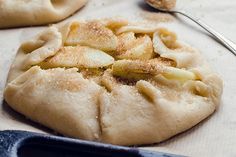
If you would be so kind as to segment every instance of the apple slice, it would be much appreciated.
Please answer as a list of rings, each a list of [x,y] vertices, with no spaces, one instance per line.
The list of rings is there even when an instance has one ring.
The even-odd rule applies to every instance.
[[[69,67],[88,68],[96,68],[105,67],[111,65],[114,61],[113,57],[112,57],[104,52],[96,49],[91,48],[84,46],[78,46],[74,47],[70,46],[67,46],[62,48],[52,57],[48,58],[42,62],[40,64],[41,67],[46,68],[65,67]]]
[[[103,24],[96,21],[90,21],[92,22],[82,23],[75,23],[71,26],[71,30],[65,42],[65,45],[71,46],[72,45],[80,45],[92,47],[98,49],[105,51],[114,51],[116,48],[118,43],[116,35],[109,29],[103,25]]]
[[[129,59],[133,60],[137,59],[146,60],[151,59],[154,55],[153,49],[152,42],[151,38],[147,35],[146,35],[136,38],[133,32],[129,32],[127,33],[121,34],[118,38],[119,43],[117,49],[117,53],[116,58],[121,59]]]
[[[172,67],[174,64],[174,62],[170,60],[160,59],[151,59],[153,60],[144,61],[138,60],[132,61],[134,60],[123,60],[115,61],[112,67],[112,74],[115,76],[121,77],[127,79],[132,79],[136,80],[147,79],[160,74],[161,75],[168,79],[178,80],[182,82],[189,80],[194,80],[198,79],[196,75],[193,72],[183,69]]]

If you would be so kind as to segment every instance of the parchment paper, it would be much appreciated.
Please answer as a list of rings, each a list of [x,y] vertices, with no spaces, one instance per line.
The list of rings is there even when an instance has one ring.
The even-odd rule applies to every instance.
[[[164,142],[155,145],[142,147],[142,148],[193,156],[236,156],[236,68],[236,57],[225,48],[215,41],[211,36],[196,25],[182,16],[173,17],[174,22],[165,23],[166,27],[170,28],[177,33],[179,38],[200,50],[213,68],[220,74],[224,81],[224,91],[221,104],[217,112],[210,117],[193,128]],[[45,132],[50,133],[50,130],[28,120],[23,116],[13,111],[2,101],[3,97],[3,91],[9,68],[11,63],[20,44],[43,30],[45,26],[39,27],[30,27],[0,30],[0,103],[0,130],[12,129],[33,131],[38,132]],[[236,1],[230,0],[178,0],[178,8],[182,8],[191,14],[198,17],[236,43]],[[159,15],[150,8],[145,5],[142,0],[90,0],[88,4],[82,9],[71,17],[66,20],[77,19],[91,19],[99,17],[106,17],[119,16],[134,20],[144,20],[152,22],[156,21]]]

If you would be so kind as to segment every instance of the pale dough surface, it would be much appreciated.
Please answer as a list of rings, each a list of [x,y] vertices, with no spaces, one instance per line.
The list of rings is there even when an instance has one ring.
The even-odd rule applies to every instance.
[[[203,56],[206,57],[210,64],[221,76],[225,80],[224,85],[224,92],[219,110],[211,117],[196,127],[165,142],[156,145],[143,147],[145,148],[159,151],[163,151],[192,156],[235,156],[235,151],[234,147],[236,144],[234,139],[236,138],[235,129],[235,120],[236,118],[234,113],[235,107],[234,103],[235,99],[234,92],[236,88],[235,82],[236,78],[234,71],[235,63],[235,59],[228,50],[224,48],[201,31],[199,32],[197,26],[190,27],[178,19],[174,23],[166,24],[166,26],[181,35],[182,33],[181,40],[187,41],[193,46],[201,50],[204,49]],[[235,2],[231,1],[207,1],[203,0],[197,1],[183,1],[183,3],[188,2],[188,7],[184,9],[201,18],[226,36],[236,42],[236,36],[232,33],[236,27],[234,18],[236,13],[233,7]],[[108,17],[107,11],[110,9],[109,15],[114,16],[118,15],[135,19],[145,18],[155,23],[156,16],[149,17],[149,13],[143,13],[144,8],[139,5],[142,1],[107,1],[105,0],[100,3],[96,1],[90,1],[86,7],[72,18],[76,19],[81,17],[86,18]],[[35,28],[15,29],[0,31],[1,49],[0,48],[1,54],[0,62],[1,70],[1,80],[0,84],[2,89],[4,88],[9,67],[13,60],[18,47],[24,41],[30,39],[35,35],[42,31],[41,27]],[[48,132],[45,128],[30,122],[23,117],[9,109],[5,103],[1,107],[1,120],[0,127],[2,130],[7,129],[14,129],[27,130],[39,132]],[[126,12],[120,12],[121,8],[129,10]],[[224,8],[228,8],[228,12],[225,12]],[[192,24],[190,21],[186,23]],[[216,4],[213,7],[212,3]],[[205,149],[207,144],[207,149]]]
[[[76,12],[79,9],[86,4],[87,0],[0,0],[0,28],[6,28],[13,27],[26,26],[41,25],[53,23],[62,20]]]

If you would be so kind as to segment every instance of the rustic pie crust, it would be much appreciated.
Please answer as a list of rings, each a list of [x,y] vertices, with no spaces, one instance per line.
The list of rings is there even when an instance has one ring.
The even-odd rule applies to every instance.
[[[11,67],[4,95],[5,99],[12,108],[34,121],[44,125],[66,136],[77,138],[121,145],[136,145],[156,143],[167,139],[192,127],[213,113],[219,104],[222,91],[222,81],[209,67],[206,61],[197,50],[178,40],[176,34],[164,28],[139,25],[122,19],[110,19],[71,22],[61,26],[51,26],[33,39],[22,44]]]
[[[87,0],[0,0],[0,28],[6,28],[24,26],[28,26],[41,25],[48,24],[60,21],[66,18],[74,13],[86,4]]]

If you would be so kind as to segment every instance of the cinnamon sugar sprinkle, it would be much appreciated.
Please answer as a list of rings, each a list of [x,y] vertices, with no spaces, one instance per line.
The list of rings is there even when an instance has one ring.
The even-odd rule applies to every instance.
[[[155,23],[167,22],[171,22],[174,21],[174,17],[172,15],[165,13],[159,13],[146,11],[142,11],[140,14],[140,15],[143,19],[144,20],[148,22]]]
[[[176,0],[145,0],[150,4],[151,4],[157,8],[163,9],[166,10],[170,10],[174,8],[176,4]]]

